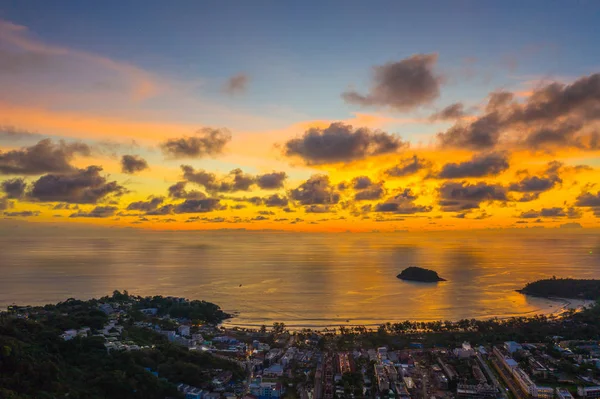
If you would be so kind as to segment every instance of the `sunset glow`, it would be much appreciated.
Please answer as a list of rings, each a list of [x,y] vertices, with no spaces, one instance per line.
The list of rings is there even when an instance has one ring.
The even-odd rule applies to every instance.
[[[360,17],[363,6],[349,5],[343,18],[329,27],[325,17],[318,17],[303,30],[299,21],[284,29],[276,18],[290,10],[271,9],[270,20],[261,22],[260,11],[244,6],[234,10],[213,10],[202,2],[187,2],[188,10],[154,24],[158,15],[168,14],[169,4],[157,2],[138,12],[135,24],[117,27],[90,4],[66,14],[58,6],[49,13],[21,14],[17,6],[7,8],[0,16],[0,211],[5,219],[45,223],[82,223],[147,229],[184,230],[229,229],[343,232],[547,227],[599,227],[600,213],[600,133],[600,73],[597,55],[573,58],[569,42],[587,33],[571,31],[569,39],[560,38],[560,24],[542,36],[542,28],[512,27],[511,37],[499,38],[496,23],[482,29],[479,36],[457,30],[453,39],[464,47],[441,37],[446,21],[408,44],[407,29],[386,18],[351,45],[341,37]],[[469,7],[453,25],[469,25],[472,29],[487,11]],[[244,20],[227,35],[209,20],[213,11],[225,21]],[[581,39],[577,53],[596,52],[596,43]],[[246,35],[251,21],[264,27]],[[390,33],[402,39],[390,46]],[[323,14],[332,17],[336,10],[323,8]],[[515,41],[520,32],[527,41]]]

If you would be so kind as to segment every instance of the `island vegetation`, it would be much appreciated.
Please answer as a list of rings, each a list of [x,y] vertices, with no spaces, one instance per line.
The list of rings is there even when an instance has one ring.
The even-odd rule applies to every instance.
[[[554,277],[550,279],[544,279],[529,283],[523,288],[517,291],[527,295],[542,297],[557,297],[574,299],[597,300],[600,296],[600,280],[587,279],[558,278]]]
[[[398,273],[397,278],[404,280],[411,281],[426,282],[430,282],[447,281],[440,277],[435,271],[418,267],[412,266],[405,269],[399,274]]]

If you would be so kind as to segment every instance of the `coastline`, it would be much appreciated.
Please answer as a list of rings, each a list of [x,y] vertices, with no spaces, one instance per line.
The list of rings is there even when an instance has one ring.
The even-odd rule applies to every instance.
[[[545,300],[549,302],[546,306],[524,313],[499,316],[489,316],[473,317],[473,319],[480,320],[487,320],[492,319],[505,320],[518,317],[524,317],[529,318],[538,315],[543,315],[553,318],[560,318],[571,309],[573,309],[578,312],[595,303],[593,300],[587,300],[556,297],[542,297],[523,294],[528,297]],[[403,320],[396,320],[374,321],[365,323],[347,322],[343,321],[324,323],[311,323],[311,320],[302,321],[300,320],[296,323],[285,323],[287,329],[291,331],[299,331],[303,329],[309,329],[315,331],[322,331],[340,327],[351,328],[360,326],[369,329],[375,329],[381,325],[387,323],[396,323],[406,321],[404,318]],[[265,321],[265,323],[236,323],[236,317],[240,314],[233,311],[233,317],[223,321],[219,326],[228,329],[240,328],[241,329],[258,330],[263,324],[270,328],[271,323]],[[413,319],[409,321],[424,322],[430,322],[437,321],[440,319]],[[459,320],[450,320],[454,322]]]

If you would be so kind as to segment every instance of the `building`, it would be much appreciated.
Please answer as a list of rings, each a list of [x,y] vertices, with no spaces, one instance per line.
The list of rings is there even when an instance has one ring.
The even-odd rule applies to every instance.
[[[377,354],[379,359],[382,360],[387,359],[387,348],[385,347],[381,347],[377,349]]]
[[[556,397],[559,399],[574,399],[572,395],[567,389],[563,388],[556,388],[555,393],[556,391]]]
[[[274,364],[264,370],[263,373],[264,376],[279,377],[283,375],[284,370],[281,364]]]
[[[389,380],[385,372],[384,367],[384,366],[377,364],[374,365],[375,377],[376,379],[379,392],[386,392],[388,391],[390,387]]]
[[[190,326],[185,325],[181,325],[178,327],[178,331],[179,335],[186,337],[189,337],[190,335]]]
[[[84,327],[83,329],[77,330],[73,329],[67,330],[61,335],[61,338],[63,338],[63,340],[67,341],[79,336],[80,337],[87,337],[90,331],[90,327]]]
[[[250,385],[251,394],[261,399],[280,398],[282,393],[281,390],[281,386],[279,383],[271,382],[262,382]]]
[[[164,330],[159,332],[164,335],[168,338],[169,342],[174,342],[176,337],[176,332],[171,330]]]
[[[114,310],[111,304],[107,303],[104,303],[98,306],[98,308],[103,312],[108,315],[112,314],[114,311]]]
[[[591,387],[578,387],[577,390],[578,395],[584,398],[589,399],[593,399],[600,398],[600,386],[593,386]]]
[[[487,384],[472,385],[464,384],[457,384],[457,397],[465,399],[484,399],[488,398],[491,399],[495,399],[498,393],[495,387]]]
[[[550,387],[539,386],[535,384],[527,374],[522,369],[518,368],[513,369],[513,375],[518,384],[522,390],[524,392],[530,395],[535,398],[552,399],[554,395],[554,389]]]
[[[515,352],[523,349],[521,345],[518,343],[514,341],[506,341],[508,342],[504,342],[504,346],[505,350],[509,352],[511,354],[515,353]]]
[[[455,355],[456,356],[460,358],[466,358],[471,357],[475,355],[475,351],[473,350],[471,346],[468,342],[464,342],[461,348],[457,348],[453,351]]]
[[[205,394],[206,392],[196,387],[195,387],[182,383],[177,386],[178,391],[183,393],[185,395],[185,399],[202,399],[206,397]]]

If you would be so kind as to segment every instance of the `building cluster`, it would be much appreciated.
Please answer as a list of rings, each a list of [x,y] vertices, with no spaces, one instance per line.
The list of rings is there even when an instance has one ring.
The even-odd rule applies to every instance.
[[[549,350],[546,344],[522,344],[512,341],[493,347],[494,364],[506,384],[517,398],[566,399],[573,399],[573,393],[564,387],[577,385],[577,396],[588,399],[595,398],[600,398],[600,381],[590,376],[589,369],[587,373],[583,372],[581,365],[590,364],[597,368],[596,361],[600,349],[597,342],[561,342]],[[568,366],[569,370],[564,369]]]
[[[218,398],[263,399],[294,397],[305,399],[361,398],[444,399],[600,399],[600,344],[595,341],[561,341],[559,337],[552,337],[552,343],[521,343],[510,341],[491,347],[473,347],[467,342],[456,348],[441,348],[425,349],[420,342],[409,343],[405,349],[398,350],[385,346],[339,350],[321,333],[303,334],[301,341],[297,334],[263,332],[235,329],[228,330],[211,326],[195,326],[188,320],[172,318],[167,315],[158,316],[158,308],[141,309],[147,319],[133,323],[135,327],[148,329],[165,336],[168,341],[191,350],[203,351],[211,355],[237,363],[247,374],[244,381],[233,381],[232,373],[219,370],[210,373],[210,388],[178,384],[178,389],[188,399],[214,399]],[[104,338],[106,350],[142,350],[147,348],[127,340],[123,322],[127,320],[129,307],[111,303],[99,304],[99,309],[108,315],[109,320],[102,329],[93,331],[89,328],[63,331],[62,338],[68,340],[78,337],[97,336]]]

